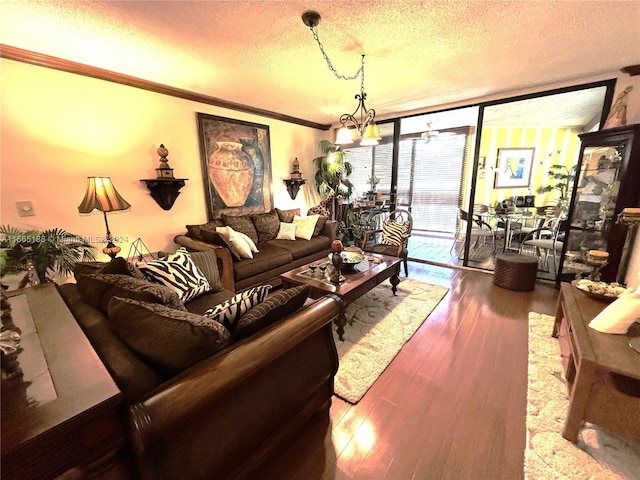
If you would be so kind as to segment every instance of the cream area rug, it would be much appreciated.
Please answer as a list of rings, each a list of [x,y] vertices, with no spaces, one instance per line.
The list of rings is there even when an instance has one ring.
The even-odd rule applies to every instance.
[[[561,436],[568,405],[568,392],[560,357],[558,342],[551,334],[554,317],[531,312],[529,316],[528,390],[527,397],[527,443],[525,451],[525,479],[589,479],[593,480],[632,479],[640,479],[640,446],[609,434],[592,424],[585,423],[580,433],[578,443],[574,444]]]
[[[335,394],[348,402],[355,404],[361,399],[399,352],[404,344],[409,340],[448,291],[447,287],[439,286],[404,278],[398,286],[397,295],[393,295],[389,282],[382,283],[348,306],[346,312],[348,323],[345,327],[344,341],[339,340],[334,328],[334,338],[340,360],[340,364],[335,380]]]

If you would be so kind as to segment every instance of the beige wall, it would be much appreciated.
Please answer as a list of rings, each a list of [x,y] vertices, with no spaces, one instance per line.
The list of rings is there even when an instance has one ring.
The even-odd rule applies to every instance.
[[[185,224],[206,222],[207,218],[195,112],[206,113],[268,125],[270,130],[274,205],[283,208],[314,206],[317,200],[312,181],[303,187],[295,201],[290,199],[282,179],[288,178],[293,157],[299,158],[304,178],[313,178],[312,160],[316,155],[318,141],[330,134],[323,131],[211,106],[77,75],[3,59],[0,64],[2,101],[0,132],[1,184],[0,224],[19,227],[44,229],[56,227],[91,238],[103,237],[105,233],[103,215],[79,216],[77,209],[86,190],[86,176],[110,176],[119,192],[132,206],[132,211],[108,216],[112,235],[129,240],[117,242],[126,255],[130,243],[140,237],[151,251],[174,250],[173,237],[185,231]],[[157,205],[140,179],[155,178],[159,163],[156,150],[161,142],[169,149],[169,163],[176,177],[189,179],[171,210],[165,212]],[[19,217],[15,201],[32,201],[36,216]]]

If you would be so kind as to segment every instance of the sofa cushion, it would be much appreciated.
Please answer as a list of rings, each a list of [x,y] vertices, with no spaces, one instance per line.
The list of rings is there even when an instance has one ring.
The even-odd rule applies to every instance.
[[[261,303],[251,309],[244,315],[240,318],[232,332],[232,336],[236,341],[249,336],[280,319],[281,319],[303,306],[310,292],[311,288],[308,284],[278,291]]]
[[[296,240],[296,225],[292,223],[281,222],[279,228],[279,230],[276,236],[276,239],[281,240],[287,240],[291,241]]]
[[[178,251],[161,260],[152,260],[139,268],[147,278],[152,282],[166,286],[177,293],[181,301],[185,302],[191,300],[204,293],[211,290],[211,286],[206,278],[203,274],[197,267],[184,247],[181,247]]]
[[[108,262],[76,262],[73,267],[74,275],[77,279],[78,275],[95,273],[118,274],[131,276],[143,280],[147,279],[137,267],[122,257],[117,257]]]
[[[189,255],[198,269],[205,277],[209,283],[212,292],[218,292],[223,290],[217,263],[217,259],[214,248],[203,252],[190,252]]]
[[[235,281],[241,280],[291,263],[293,257],[289,250],[285,247],[278,246],[274,243],[281,243],[293,247],[295,244],[308,242],[298,241],[294,242],[282,240],[273,240],[262,245],[259,252],[254,254],[254,259],[244,259],[233,262],[234,276]]]
[[[297,239],[298,238],[306,240],[310,240],[313,236],[317,222],[319,218],[319,215],[310,215],[305,217],[297,216],[297,214],[294,218],[293,223],[296,227],[295,235]]]
[[[204,316],[212,320],[220,323],[230,330],[234,328],[239,319],[249,310],[264,301],[266,297],[271,289],[271,285],[263,285],[251,288],[239,293],[222,303],[204,312]]]
[[[184,306],[175,292],[167,287],[125,275],[113,274],[98,274],[79,275],[77,279],[78,288],[82,296],[87,303],[105,313],[107,312],[109,300],[115,296],[162,304],[177,309],[185,310]]]
[[[295,215],[300,215],[300,209],[298,208],[294,209],[282,210],[278,208],[275,208],[276,213],[277,213],[280,220],[280,222],[291,223],[293,222],[293,219]]]
[[[274,239],[275,239],[278,233],[280,225],[280,219],[275,209],[270,211],[271,212],[260,214],[253,214],[251,217],[257,231],[258,237],[258,244]]]
[[[251,238],[254,244],[258,243],[258,234],[250,215],[231,216],[223,213],[221,216],[223,221],[226,226],[232,227],[235,231],[243,233]]]
[[[224,222],[220,219],[214,219],[204,224],[192,225],[186,225],[188,236],[204,241],[206,241],[203,236],[208,232],[215,232],[216,227],[224,226]]]
[[[195,299],[185,303],[184,305],[187,311],[194,314],[203,315],[205,311],[227,300],[235,295],[234,291],[224,289],[218,292],[208,292],[205,294],[200,296]]]
[[[109,303],[108,312],[109,323],[115,331],[132,350],[161,371],[170,374],[175,374],[214,354],[232,343],[230,333],[219,323],[205,317],[170,308],[162,305],[117,297],[113,297]]]
[[[313,234],[313,236],[318,236],[322,230],[325,224],[328,219],[328,217],[323,215],[319,215]]]
[[[291,256],[293,260],[295,260],[326,250],[327,255],[330,251],[331,242],[329,238],[323,235],[319,235],[318,237],[312,237],[310,241],[298,240],[294,242],[276,239],[267,243],[262,246],[263,252],[267,247],[271,248],[286,249]]]

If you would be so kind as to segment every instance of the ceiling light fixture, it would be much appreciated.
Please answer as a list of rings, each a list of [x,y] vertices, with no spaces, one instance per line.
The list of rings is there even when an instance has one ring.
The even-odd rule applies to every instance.
[[[321,17],[317,11],[309,10],[302,13],[302,19],[304,24],[309,27],[331,72],[339,79],[348,80],[353,80],[361,76],[361,86],[360,93],[355,95],[355,99],[359,101],[355,111],[351,114],[344,113],[340,117],[340,123],[342,126],[338,131],[335,143],[339,145],[353,143],[350,129],[347,125],[350,124],[358,131],[361,139],[360,145],[377,145],[381,138],[375,121],[375,110],[366,108],[365,101],[367,96],[364,90],[364,62],[365,54],[361,55],[361,66],[355,74],[351,76],[346,76],[339,74],[333,66],[320,41],[315,28],[320,23]]]
[[[427,122],[427,130],[421,134],[421,137],[426,139],[428,143],[432,138],[433,138],[437,137],[440,133],[440,132],[436,130],[432,130],[432,122]]]

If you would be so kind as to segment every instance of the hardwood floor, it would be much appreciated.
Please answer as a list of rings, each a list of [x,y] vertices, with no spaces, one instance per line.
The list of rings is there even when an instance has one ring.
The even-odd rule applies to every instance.
[[[538,283],[534,292],[518,293],[493,286],[491,274],[409,262],[409,277],[447,286],[450,291],[360,402],[355,406],[334,397],[329,418],[315,418],[304,427],[289,445],[263,465],[253,479],[392,479],[522,479],[526,434],[525,425],[527,378],[527,315],[529,311],[555,314],[558,292],[552,284]]]

